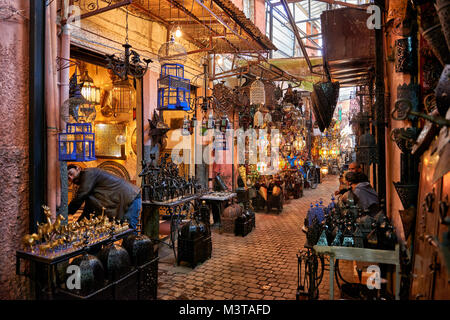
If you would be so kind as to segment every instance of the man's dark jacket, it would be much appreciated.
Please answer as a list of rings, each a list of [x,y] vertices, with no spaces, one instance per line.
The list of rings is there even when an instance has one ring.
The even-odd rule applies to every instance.
[[[79,187],[75,196],[69,205],[68,210],[68,214],[74,214],[85,201],[85,205],[94,210],[96,214],[101,214],[103,206],[105,209],[105,213],[108,217],[113,218],[122,219],[129,207],[140,191],[138,187],[116,176],[97,168],[86,168],[80,172]]]

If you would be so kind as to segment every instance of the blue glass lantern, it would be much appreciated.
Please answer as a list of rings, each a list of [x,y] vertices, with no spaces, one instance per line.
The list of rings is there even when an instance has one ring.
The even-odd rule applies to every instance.
[[[173,63],[168,63],[163,65],[162,64],[160,77],[158,80],[158,110],[182,110],[186,111],[190,110],[190,80],[185,78],[184,77],[184,65]]]
[[[93,133],[92,126],[90,123],[68,123],[66,126],[66,133],[58,133],[59,153],[59,160],[62,161],[83,162],[96,160],[95,153],[95,133]]]

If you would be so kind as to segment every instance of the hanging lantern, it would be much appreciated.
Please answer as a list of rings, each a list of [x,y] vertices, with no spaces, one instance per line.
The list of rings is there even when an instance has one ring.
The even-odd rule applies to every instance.
[[[82,76],[81,75],[80,81],[82,84],[81,93],[86,100],[90,102],[90,104],[95,105],[99,105],[100,103],[100,88],[94,85],[93,79],[89,76],[88,71],[87,69]]]
[[[285,168],[287,164],[287,162],[284,158],[280,158],[280,165],[279,167],[281,170]]]
[[[250,88],[250,104],[265,104],[265,88],[264,84],[261,80],[257,79],[252,84]]]
[[[290,153],[292,150],[292,145],[290,143],[286,143],[284,146],[283,150],[285,151],[283,152]]]
[[[182,135],[185,136],[189,136],[190,134],[190,122],[186,115],[184,118],[182,131]]]
[[[320,171],[323,175],[327,175],[328,173],[328,167],[326,166],[322,166],[324,167],[321,167]]]
[[[92,124],[88,123],[68,123],[66,126],[66,133],[58,133],[59,153],[59,161],[65,161],[80,162],[96,160],[95,153],[95,135],[92,129]]]
[[[158,51],[159,62],[161,63],[161,70],[160,77],[158,80],[158,110],[181,110],[188,111],[190,108],[190,80],[185,78],[184,77],[184,67],[183,63],[187,60],[187,54],[185,48],[180,44],[176,42],[173,36],[172,36],[169,42],[163,44]]]
[[[377,146],[374,135],[370,134],[371,133],[367,133],[360,136],[358,145],[356,149],[356,158],[359,163],[364,164],[370,165],[373,163],[378,163],[379,161],[378,157]]]
[[[77,69],[70,79],[69,88],[69,98],[62,104],[61,109],[61,117],[64,122],[68,123],[89,122],[94,122],[96,115],[95,106],[90,104],[90,103],[81,93],[82,88],[79,88],[83,85],[78,84],[77,79]]]
[[[119,114],[129,113],[133,109],[135,105],[135,91],[133,86],[129,79],[123,80],[117,80],[113,81],[112,98],[112,107],[114,112],[114,116],[117,116]]]
[[[229,122],[228,117],[229,116],[225,115],[223,116],[222,117],[220,123],[220,131],[224,133],[226,132],[226,131],[229,127]]]
[[[213,115],[213,113],[211,112],[208,117],[207,124],[207,129],[214,129],[215,125],[215,121]]]
[[[267,168],[267,164],[264,162],[258,162],[257,167],[258,172],[262,174],[262,173],[266,172]]]

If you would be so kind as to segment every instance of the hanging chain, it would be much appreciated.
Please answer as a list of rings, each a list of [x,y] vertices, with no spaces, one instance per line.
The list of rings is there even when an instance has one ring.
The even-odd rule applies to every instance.
[[[128,31],[129,27],[128,22],[128,5],[126,8],[126,37],[125,41],[127,45],[129,41]]]

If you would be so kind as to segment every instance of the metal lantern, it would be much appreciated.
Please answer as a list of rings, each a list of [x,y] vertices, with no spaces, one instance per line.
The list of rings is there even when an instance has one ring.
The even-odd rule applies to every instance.
[[[61,109],[61,117],[63,121],[67,123],[82,122],[91,122],[95,120],[96,115],[95,106],[90,104],[90,102],[83,96],[81,92],[82,88],[80,87],[84,84],[78,84],[77,79],[77,71],[75,71],[70,80],[69,85],[69,98],[62,104]]]
[[[146,73],[148,69],[148,64],[154,62],[150,59],[141,59],[141,56],[136,51],[132,50],[132,46],[128,42],[129,39],[128,34],[128,10],[126,10],[126,33],[125,44],[123,44],[124,52],[120,55],[112,54],[114,55],[107,55],[107,60],[108,64],[107,67],[112,73],[118,77],[123,80],[127,80],[130,75],[135,78],[141,79]]]
[[[261,80],[257,79],[251,84],[250,91],[250,104],[265,104],[265,99],[266,97],[265,92],[265,88],[264,84]]]
[[[59,153],[59,161],[69,161],[80,162],[96,160],[95,153],[95,135],[93,132],[91,123],[68,123],[66,126],[66,133],[58,133]]]
[[[215,122],[214,117],[212,112],[211,112],[208,117],[206,128],[209,129],[214,129],[215,125]]]
[[[183,123],[182,132],[181,132],[183,136],[188,136],[192,133],[190,131],[191,123],[187,116],[184,117]]]
[[[119,114],[128,113],[134,108],[135,104],[135,91],[133,85],[128,78],[124,80],[117,80],[113,81],[112,98],[112,107],[115,117]]]
[[[94,85],[93,79],[89,76],[87,69],[82,76],[81,75],[80,81],[82,84],[81,93],[86,100],[89,101],[90,104],[95,105],[99,105],[100,103],[100,88]]]
[[[161,68],[160,78],[158,80],[158,110],[182,110],[186,111],[190,110],[190,80],[185,78],[184,77],[184,66],[180,64],[164,64]]]
[[[187,54],[186,50],[182,44],[176,42],[172,34],[170,41],[163,43],[158,52],[158,59],[161,65],[168,64],[176,64],[180,65],[184,64],[187,58]]]
[[[372,134],[368,133],[362,135],[359,139],[359,143],[356,149],[356,158],[358,163],[369,165],[373,163],[378,163],[378,156],[377,147],[376,143],[375,138]]]
[[[61,116],[66,123],[66,132],[58,134],[59,161],[74,161],[79,162],[96,160],[95,155],[95,134],[93,133],[91,121],[95,118],[95,107],[91,105],[82,95],[80,91],[80,86],[77,82],[77,70],[71,78],[69,86],[69,99],[62,104]],[[74,119],[75,123],[72,123]]]

